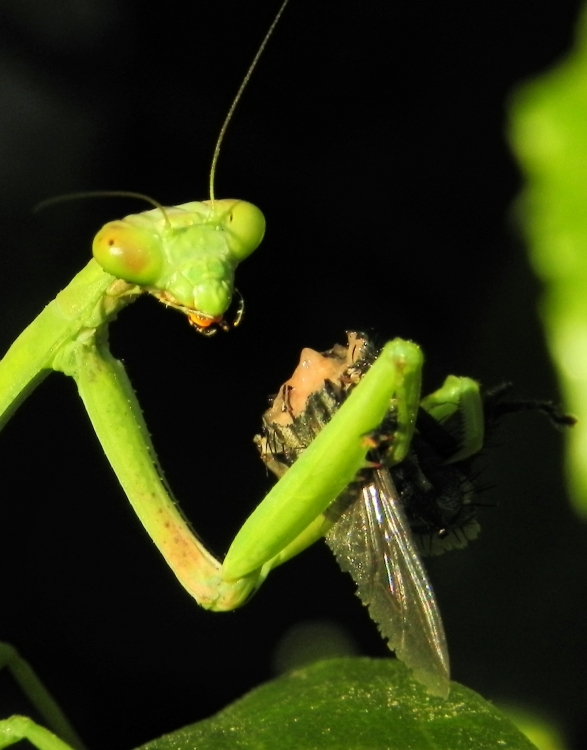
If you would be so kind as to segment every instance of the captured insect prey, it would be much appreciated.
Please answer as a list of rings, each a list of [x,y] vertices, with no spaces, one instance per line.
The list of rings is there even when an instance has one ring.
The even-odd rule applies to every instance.
[[[503,399],[508,387],[501,387],[482,396],[479,384],[469,378],[449,376],[441,388],[422,400],[420,391],[421,355],[417,346],[403,341],[419,354],[411,363],[399,356],[394,367],[402,372],[403,382],[390,401],[387,414],[378,428],[363,438],[369,448],[364,468],[324,512],[322,531],[341,568],[351,574],[358,588],[357,593],[391,648],[432,694],[446,697],[449,690],[449,663],[446,639],[436,599],[420,557],[462,547],[477,537],[480,528],[476,516],[477,490],[470,465],[484,445],[485,427],[496,421],[502,414],[529,408],[541,410],[556,424],[569,425],[575,421],[547,402],[508,402]],[[298,366],[291,378],[282,386],[263,417],[263,435],[254,438],[264,462],[273,473],[282,477],[331,419],[380,354],[365,334],[349,331],[347,346],[338,345],[323,353],[304,348]]]

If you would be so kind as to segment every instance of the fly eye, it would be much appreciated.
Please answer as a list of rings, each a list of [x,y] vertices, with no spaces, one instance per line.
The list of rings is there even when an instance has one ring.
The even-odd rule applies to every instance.
[[[156,235],[143,229],[133,226],[124,220],[118,220],[106,224],[95,237],[93,243],[93,256],[101,267],[107,272],[120,279],[141,285],[153,285],[159,277],[162,265],[162,256],[159,239]]]

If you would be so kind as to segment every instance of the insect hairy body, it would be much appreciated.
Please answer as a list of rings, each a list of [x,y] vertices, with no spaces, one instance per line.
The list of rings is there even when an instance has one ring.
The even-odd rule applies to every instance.
[[[348,332],[348,346],[337,345],[327,352],[319,353],[309,348],[302,350],[299,364],[291,378],[283,384],[271,401],[271,406],[263,416],[264,436],[256,436],[255,441],[265,462],[277,476],[282,475],[308,446],[316,435],[330,420],[353,386],[357,384],[375,356],[375,349],[363,334]]]
[[[450,459],[460,450],[460,440],[453,434],[458,432],[458,413],[451,415],[442,426],[424,409],[419,409],[416,421],[416,430],[405,458],[399,463],[387,465],[386,453],[398,428],[397,415],[391,403],[389,412],[376,434],[372,436],[375,446],[368,456],[373,468],[368,468],[328,510],[328,515],[333,518],[352,502],[371,473],[378,468],[388,470],[400,495],[409,524],[422,554],[439,554],[450,549],[463,547],[478,534],[479,526],[474,516],[475,487],[469,477],[471,460],[452,463]],[[308,446],[317,434],[329,421],[377,357],[377,349],[364,333],[348,332],[348,346],[337,345],[323,353],[304,348],[294,375],[283,384],[263,418],[264,435],[255,438],[263,460],[274,474],[280,477]]]
[[[420,394],[421,354],[415,344],[397,339],[385,346],[394,352],[391,369],[382,370],[378,382],[382,389],[389,378],[387,412],[381,410],[380,423],[363,435],[367,447],[366,464],[325,508],[312,526],[315,537],[324,536],[342,569],[350,573],[357,584],[357,592],[391,648],[431,693],[445,698],[449,689],[449,668],[446,641],[437,603],[420,556],[463,547],[478,534],[479,526],[475,517],[477,491],[472,478],[472,463],[484,445],[486,425],[492,426],[504,414],[530,409],[543,412],[556,427],[569,427],[575,421],[550,402],[503,400],[507,385],[481,395],[479,384],[469,378],[449,375],[440,389],[422,399]],[[348,347],[338,346],[322,354],[305,348],[297,369],[276,395],[263,417],[263,435],[255,438],[262,460],[274,474],[282,477],[308,447],[344,404],[356,386],[371,377],[381,357],[364,334],[348,333]]]
[[[392,453],[397,436],[404,427],[399,420],[400,411],[392,398],[388,413],[379,429],[369,437],[374,446],[367,457],[370,463],[324,513],[330,527],[325,537],[342,569],[350,573],[358,586],[358,594],[392,649],[431,693],[441,696],[448,695],[449,675],[448,651],[442,623],[432,588],[421,562],[405,504],[414,508],[416,518],[423,515],[428,506],[434,508],[434,500],[422,506],[416,501],[436,490],[426,475],[427,458],[420,462],[414,439],[404,460],[392,467]],[[273,473],[281,477],[330,420],[376,358],[377,350],[364,334],[348,333],[348,347],[338,345],[323,354],[305,348],[294,375],[283,385],[263,418],[264,435],[255,438],[263,460]],[[396,485],[393,471],[400,471]],[[436,523],[427,516],[429,526]]]

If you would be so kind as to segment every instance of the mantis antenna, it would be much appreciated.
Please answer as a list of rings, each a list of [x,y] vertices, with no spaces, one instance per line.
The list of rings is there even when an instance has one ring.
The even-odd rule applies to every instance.
[[[260,45],[247,71],[230,107],[222,125],[215,147],[211,164],[209,185],[210,201],[213,203],[215,199],[214,194],[214,181],[217,163],[222,143],[228,126],[231,120],[237,105],[266,46],[279,20],[289,1],[290,0],[284,0]]]
[[[57,203],[72,200],[99,197],[121,197],[134,198],[148,202],[155,208],[159,209],[164,217],[165,224],[168,228],[171,226],[167,212],[160,202],[145,194],[132,191],[116,190],[106,190],[104,191],[85,191],[58,195],[44,200],[40,202],[34,207],[33,212],[39,211],[47,207]]]
[[[214,181],[217,163],[226,131],[236,108],[260,58],[279,20],[289,1],[284,0],[262,41],[249,67],[226,115],[217,139],[213,155],[210,172],[209,185],[210,201],[214,204]],[[168,215],[161,203],[147,195],[132,191],[107,190],[109,191],[86,191],[59,195],[42,201],[34,207],[34,213],[51,205],[64,201],[97,197],[128,197],[146,201],[162,212],[167,228],[171,226]]]

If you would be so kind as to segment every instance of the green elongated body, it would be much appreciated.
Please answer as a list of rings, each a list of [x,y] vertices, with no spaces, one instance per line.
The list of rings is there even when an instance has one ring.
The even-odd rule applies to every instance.
[[[108,325],[119,311],[145,291],[155,295],[168,305],[181,309],[196,328],[206,332],[213,322],[220,322],[232,296],[235,268],[260,242],[266,225],[260,210],[244,201],[226,200],[147,211],[106,225],[95,238],[93,258],[19,336],[0,362],[0,428],[24,399],[52,369],[73,377],[102,446],[141,522],[184,587],[204,608],[230,610],[244,602],[257,583],[249,578],[228,584],[220,578],[220,563],[206,550],[182,515],[166,485],[137,400],[122,364],[111,356],[108,346]]]
[[[0,428],[4,425],[20,404],[40,381],[52,371],[54,358],[61,348],[78,335],[83,328],[104,322],[121,304],[121,298],[107,294],[117,279],[102,270],[95,260],[91,260],[74,278],[66,288],[57,295],[13,343],[0,362]]]

